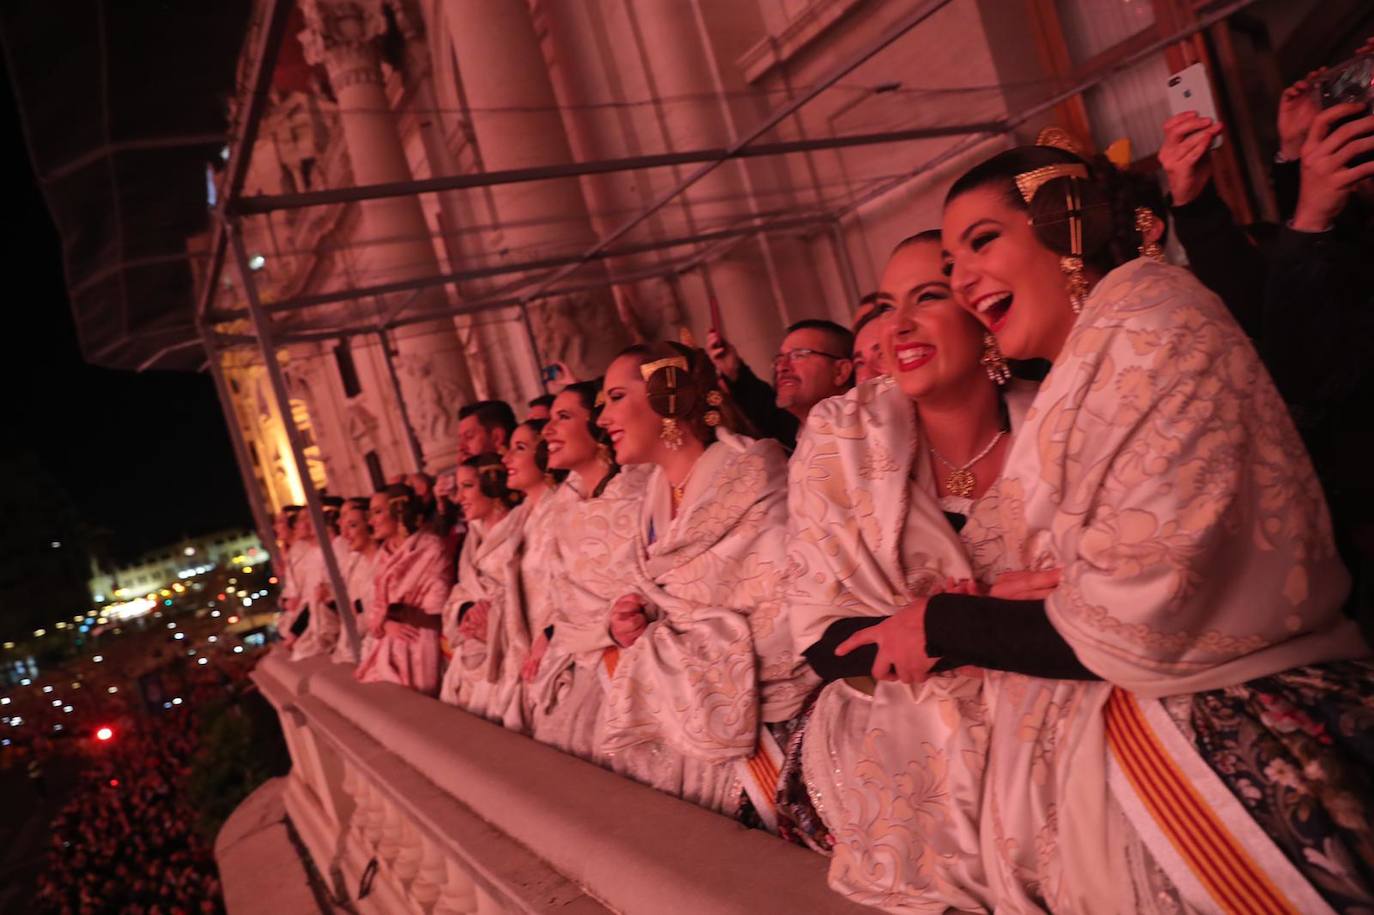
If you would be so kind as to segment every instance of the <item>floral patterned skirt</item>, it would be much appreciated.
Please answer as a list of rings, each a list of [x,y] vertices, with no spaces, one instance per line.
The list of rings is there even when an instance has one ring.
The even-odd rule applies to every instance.
[[[1374,660],[1313,664],[1239,685],[1165,700],[1171,717],[1192,740],[1203,758],[1319,894],[1337,911],[1368,910],[1374,904]]]

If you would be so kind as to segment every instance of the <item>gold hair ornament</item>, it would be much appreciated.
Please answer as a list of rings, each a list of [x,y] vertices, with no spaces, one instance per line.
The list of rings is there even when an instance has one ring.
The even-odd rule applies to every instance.
[[[1163,250],[1156,240],[1149,239],[1148,234],[1154,226],[1155,214],[1147,207],[1136,207],[1135,214],[1135,228],[1141,237],[1141,244],[1139,250],[1140,256],[1163,262],[1165,258]]]
[[[1065,189],[1065,207],[1069,228],[1070,255],[1059,258],[1061,270],[1066,276],[1066,283],[1072,309],[1075,314],[1081,313],[1089,288],[1083,257],[1083,224],[1082,220],[1083,202],[1076,184],[1070,180]]]
[[[647,382],[654,373],[662,368],[674,368],[686,372],[689,367],[686,358],[678,354],[642,364],[640,370],[642,379]],[[672,386],[676,387],[674,378]]]
[[[1015,177],[1016,186],[1026,204],[1030,204],[1038,190],[1049,181],[1064,177],[1088,179],[1089,173],[1086,165],[1079,163],[1056,163],[1031,170],[1020,174]]]
[[[1038,134],[1035,142],[1036,146],[1055,148],[1072,154],[1086,160],[1090,157],[1090,152],[1077,138],[1064,128],[1056,125],[1051,125],[1042,129]]]
[[[606,402],[606,396],[604,390],[598,390],[594,399],[594,408],[599,408],[604,406]]]

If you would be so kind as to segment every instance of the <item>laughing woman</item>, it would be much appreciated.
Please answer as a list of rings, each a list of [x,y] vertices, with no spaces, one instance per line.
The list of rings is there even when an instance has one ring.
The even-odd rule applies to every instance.
[[[1325,502],[1293,423],[1250,343],[1218,299],[1183,270],[1135,255],[1137,214],[1115,189],[1111,175],[1058,148],[1034,147],[1007,151],[963,176],[947,197],[943,229],[956,293],[993,333],[1009,358],[1043,358],[1053,363],[1003,469],[998,514],[969,533],[1004,569],[1062,569],[1044,610],[1060,640],[1100,683],[1069,683],[990,675],[983,691],[990,737],[984,795],[989,874],[999,907],[1046,904],[1055,909],[1144,906],[1169,894],[1196,908],[1216,907],[1242,890],[1301,912],[1369,905],[1374,891],[1374,843],[1367,828],[1374,805],[1368,774],[1373,763],[1374,685],[1368,647],[1340,610],[1349,581],[1335,554]]]
[[[466,459],[456,471],[456,499],[469,526],[458,565],[458,577],[443,612],[443,631],[453,653],[440,690],[440,699],[516,729],[522,728],[518,672],[529,646],[525,621],[519,610],[519,554],[524,514],[510,511],[520,496],[507,487],[507,471],[498,454],[485,453]]]
[[[548,450],[548,467],[569,474],[561,487],[567,502],[559,514],[554,545],[546,571],[553,579],[550,596],[554,611],[547,634],[541,630],[524,671],[531,710],[531,728],[536,739],[584,758],[593,759],[596,733],[605,706],[604,695],[619,651],[606,626],[606,608],[623,593],[623,578],[614,562],[634,537],[649,468],[643,465],[620,470],[601,430],[594,425],[601,380],[571,384],[556,396],[543,434]]]
[[[1012,911],[1162,911],[1230,909],[1239,899],[1256,909],[1310,912],[1369,904],[1374,858],[1369,831],[1374,681],[1358,631],[1339,612],[1349,581],[1334,554],[1325,504],[1294,427],[1253,349],[1220,302],[1185,271],[1131,255],[1141,243],[1133,207],[1111,175],[1058,148],[1032,147],[1003,152],[958,180],[946,200],[943,231],[956,297],[987,326],[1008,358],[1045,359],[1053,364],[1006,455],[1001,473],[961,531],[981,582],[1001,573],[1059,573],[1043,602],[1021,604],[964,593],[917,598],[890,618],[849,638],[836,654],[872,643],[878,679],[926,680],[937,660],[981,665],[978,698],[957,709],[980,742],[952,758],[936,743],[909,776],[882,770],[859,786],[880,807],[864,841],[876,856],[892,835],[924,830],[901,886],[880,902],[900,911],[932,911],[950,906]],[[995,646],[1002,628],[1030,612],[1040,634],[1019,644],[1019,667],[961,653],[939,621],[962,602]],[[976,829],[981,854],[966,872],[948,866],[968,829]]]
[[[964,910],[986,907],[989,896],[979,863],[978,772],[986,741],[979,706],[982,679],[969,669],[939,673],[920,685],[890,681],[888,657],[838,647],[852,635],[876,624],[902,628],[911,624],[909,604],[943,589],[948,580],[977,581],[1001,594],[1033,599],[1040,595],[996,577],[959,533],[971,516],[990,509],[984,497],[998,477],[1013,434],[1022,426],[1034,389],[1008,383],[1008,373],[994,342],[955,300],[943,268],[939,232],[927,232],[904,241],[893,252],[881,278],[877,309],[886,310],[883,345],[889,376],[818,405],[811,413],[791,463],[788,613],[799,645],[821,676],[829,681],[789,748],[784,812],[790,831],[822,851],[832,851],[831,887],[859,901],[905,912],[916,887],[926,884],[929,904]],[[1047,629],[1043,609],[1028,601],[994,630],[966,623],[978,608],[932,606],[925,619],[927,638],[945,640],[938,652],[953,660],[1014,667],[1023,661],[1021,649]],[[1033,672],[1048,676],[1072,676],[1074,671],[1043,667]]]
[[[598,750],[617,771],[720,812],[738,812],[742,783],[764,823],[772,826],[774,786],[758,775],[775,769],[781,755],[766,724],[783,723],[794,717],[817,681],[794,651],[780,599],[785,565],[786,459],[776,442],[751,440],[728,431],[727,410],[711,364],[703,352],[671,343],[632,347],[612,362],[605,379],[606,405],[597,423],[609,433],[620,464],[654,464],[634,538],[617,566],[626,583],[610,610],[609,631],[621,651],[611,681]]]
[[[354,675],[362,682],[390,682],[409,687],[427,695],[434,695],[439,683],[440,654],[438,629],[432,622],[442,610],[449,586],[449,558],[439,537],[422,529],[422,506],[411,489],[403,484],[392,484],[370,498],[369,524],[378,543],[372,603],[363,618],[364,632],[370,634],[373,640],[361,659]]]

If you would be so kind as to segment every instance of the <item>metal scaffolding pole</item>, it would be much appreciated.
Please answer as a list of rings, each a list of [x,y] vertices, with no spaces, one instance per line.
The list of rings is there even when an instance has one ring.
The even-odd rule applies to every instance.
[[[253,465],[250,451],[239,423],[228,384],[213,337],[207,326],[202,325],[199,330],[208,361],[208,368],[214,383],[239,468],[247,499],[254,517],[260,538],[272,557],[285,559],[285,555],[276,541],[271,512],[264,503],[262,491],[252,470]]]
[[[855,308],[862,294],[859,285],[853,263],[844,235],[842,224],[838,220],[831,223],[829,227],[829,234],[835,254],[840,276],[849,300],[848,304],[851,311]]]
[[[518,305],[521,320],[527,340],[532,352],[538,376],[536,380],[537,388],[547,391],[547,383],[544,377],[542,356],[528,311],[528,303],[522,300]]]
[[[394,394],[412,458],[415,472],[424,472],[425,468],[422,448],[413,429],[398,373],[396,369],[388,335],[385,330],[379,330],[377,333],[391,386]]]
[[[210,258],[203,286],[197,301],[197,316],[204,315],[213,300],[223,267],[226,245],[224,215],[230,202],[240,196],[263,114],[267,104],[278,54],[286,36],[290,15],[296,4],[290,0],[266,0],[264,14],[264,22],[253,58],[254,63],[247,83],[248,89],[237,138],[232,146],[216,214],[221,218],[214,220],[210,245]]]
[[[815,213],[758,225],[755,217],[749,217],[745,224],[678,237],[628,245],[602,251],[592,256],[566,255],[435,274],[408,279],[332,291],[294,296],[266,305],[266,311],[270,315],[372,296],[382,296],[469,281],[566,266],[579,267],[587,261],[619,258],[677,247],[753,235],[763,231],[780,231],[793,228],[807,228],[828,223],[832,218],[828,213]],[[243,309],[214,312],[215,321],[226,321],[247,316]],[[462,305],[445,313],[458,314],[466,312]],[[504,304],[516,304],[521,298],[513,296]],[[524,298],[539,297],[529,293]]]
[[[325,519],[321,499],[310,477],[308,463],[300,433],[292,417],[285,379],[277,357],[270,318],[264,312],[252,274],[247,253],[238,226],[226,222],[224,228],[233,251],[259,348],[266,367],[272,390],[280,412],[300,478],[318,543],[322,551],[339,615],[354,657],[361,657],[360,641],[355,614],[334,548],[334,543]],[[313,600],[313,594],[303,597],[308,602]]]
[[[722,147],[476,173],[286,194],[243,197],[234,202],[230,211],[234,215],[259,215],[275,211],[350,202],[529,182],[707,162],[717,163],[740,158],[753,158],[956,136],[999,128],[996,122],[971,123],[888,130],[874,133],[822,137],[769,143],[752,143],[730,148]]]

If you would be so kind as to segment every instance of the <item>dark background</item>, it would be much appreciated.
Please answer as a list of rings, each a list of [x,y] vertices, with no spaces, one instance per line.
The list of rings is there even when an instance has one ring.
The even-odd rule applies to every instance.
[[[0,508],[10,560],[14,549],[30,539],[46,548],[68,522],[60,517],[64,492],[94,555],[118,562],[181,537],[252,523],[220,408],[209,375],[174,372],[135,373],[92,367],[81,359],[65,286],[60,245],[28,157],[8,71],[0,67],[0,155],[10,180],[4,199],[3,269],[7,288],[0,379],[0,454],[6,471],[0,481]],[[35,497],[54,506],[51,518],[13,516]],[[54,491],[36,492],[46,471]]]

